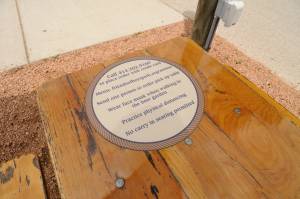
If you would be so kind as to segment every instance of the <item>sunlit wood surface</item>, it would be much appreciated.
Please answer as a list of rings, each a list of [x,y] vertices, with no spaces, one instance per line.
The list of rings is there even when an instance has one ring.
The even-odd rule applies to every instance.
[[[252,198],[300,198],[300,135],[299,120],[294,116],[255,86],[228,66],[223,66],[205,52],[192,41],[186,38],[177,38],[142,51],[131,54],[119,59],[113,59],[86,70],[70,74],[43,85],[38,91],[38,100],[41,113],[60,191],[63,198],[172,198]],[[205,94],[205,114],[192,135],[193,145],[187,145],[183,142],[171,147],[159,151],[141,152],[124,149],[110,143],[100,136],[89,123],[84,108],[85,95],[90,82],[96,74],[109,64],[131,57],[141,55],[150,55],[168,59],[178,63],[184,67],[197,79]],[[114,183],[117,177],[125,178],[125,187],[121,189],[116,188]]]
[[[0,165],[0,199],[41,199],[47,198],[45,196],[42,178],[38,160],[34,155],[30,154],[29,155],[25,155],[15,159],[7,162]]]

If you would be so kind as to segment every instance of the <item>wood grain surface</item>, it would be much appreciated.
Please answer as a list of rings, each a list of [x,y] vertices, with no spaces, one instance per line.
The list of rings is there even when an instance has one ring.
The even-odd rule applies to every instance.
[[[186,38],[176,38],[145,50],[103,63],[86,70],[70,74],[43,85],[38,91],[38,101],[60,191],[63,198],[237,198],[300,198],[300,124],[299,120],[250,82],[229,67],[222,65],[210,56],[191,40]],[[193,145],[187,145],[183,142],[171,147],[159,151],[143,152],[124,149],[110,143],[100,136],[89,123],[84,108],[84,102],[87,89],[93,77],[106,66],[113,62],[140,55],[151,55],[170,60],[181,65],[189,71],[199,83],[205,93],[205,114],[192,135]],[[120,177],[125,179],[125,186],[121,190],[115,187],[115,180]]]
[[[12,160],[1,165],[0,166],[0,198],[3,199],[44,199],[45,197],[43,183],[39,166],[38,159],[34,155],[30,154],[28,155],[24,155],[17,159]]]

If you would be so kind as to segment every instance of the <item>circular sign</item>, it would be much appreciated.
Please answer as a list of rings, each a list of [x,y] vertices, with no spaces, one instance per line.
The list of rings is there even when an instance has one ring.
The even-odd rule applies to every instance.
[[[97,75],[89,87],[86,98],[86,110],[90,121],[100,134],[110,141],[120,146],[137,150],[151,150],[163,148],[174,144],[182,140],[189,135],[201,118],[203,111],[203,95],[199,86],[189,73],[180,66],[174,63],[164,60],[152,57],[138,57],[111,65]]]

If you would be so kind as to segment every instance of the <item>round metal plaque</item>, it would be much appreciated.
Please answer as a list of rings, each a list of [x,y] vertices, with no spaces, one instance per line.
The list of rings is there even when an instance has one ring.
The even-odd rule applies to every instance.
[[[203,113],[204,100],[202,91],[197,83],[189,73],[182,67],[169,61],[153,57],[136,57],[111,65],[97,75],[89,87],[86,98],[86,109],[89,120],[101,135],[113,143],[123,147],[138,150],[151,150],[164,148],[183,140],[190,134],[199,121]]]

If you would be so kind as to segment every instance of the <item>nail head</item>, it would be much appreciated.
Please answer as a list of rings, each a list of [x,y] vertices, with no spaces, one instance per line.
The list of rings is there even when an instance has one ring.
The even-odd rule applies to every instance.
[[[118,188],[122,188],[124,186],[125,182],[123,178],[117,178],[115,182],[115,186]]]
[[[239,107],[235,107],[237,108],[234,108],[234,112],[237,114],[240,114],[241,113],[241,109]]]
[[[186,138],[185,140],[185,144],[189,145],[193,145],[191,144],[193,143],[191,138]]]

